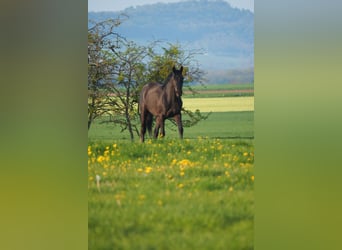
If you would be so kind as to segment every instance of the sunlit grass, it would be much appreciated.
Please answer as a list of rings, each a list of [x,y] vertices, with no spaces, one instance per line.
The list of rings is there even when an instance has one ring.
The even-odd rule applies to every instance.
[[[183,107],[189,110],[194,111],[198,109],[202,112],[230,112],[235,111],[233,112],[240,111],[254,111],[254,97],[237,97],[215,98],[183,98]]]

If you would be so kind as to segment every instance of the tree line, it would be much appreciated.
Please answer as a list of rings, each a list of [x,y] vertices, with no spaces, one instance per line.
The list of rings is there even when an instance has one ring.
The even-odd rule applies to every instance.
[[[189,83],[194,81],[199,82],[203,82],[204,78],[204,71],[200,68],[195,56],[203,52],[199,50],[185,50],[178,44],[167,43],[156,40],[146,45],[140,45],[122,36],[117,32],[117,28],[129,17],[122,15],[116,18],[98,22],[90,22],[88,30],[88,131],[95,119],[102,118],[100,122],[110,122],[121,127],[121,131],[128,131],[132,141],[135,134],[139,136],[140,121],[137,106],[140,90],[147,82],[158,82],[163,83],[168,74],[171,72],[173,66],[180,67],[181,64],[184,68],[184,87],[191,89]],[[192,126],[201,120],[206,119],[208,115],[203,115],[199,110],[192,112],[183,108],[183,113],[185,113],[184,126]]]

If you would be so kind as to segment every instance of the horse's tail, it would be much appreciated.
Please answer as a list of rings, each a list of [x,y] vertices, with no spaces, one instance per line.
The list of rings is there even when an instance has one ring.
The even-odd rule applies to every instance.
[[[144,91],[145,93],[144,86],[140,92],[138,102],[138,113],[139,117],[141,117],[142,111],[141,112],[142,104],[144,102],[143,98],[144,100]]]

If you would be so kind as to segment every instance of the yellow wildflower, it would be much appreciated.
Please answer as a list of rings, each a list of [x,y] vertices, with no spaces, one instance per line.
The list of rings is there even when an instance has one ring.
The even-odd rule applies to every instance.
[[[145,173],[147,173],[147,174],[151,172],[152,171],[152,167],[146,167],[145,169]]]
[[[188,159],[184,159],[179,162],[180,166],[190,166],[191,165],[191,161],[187,160]]]
[[[105,159],[105,157],[103,156],[98,156],[97,161],[97,162],[102,163]]]
[[[173,159],[171,163],[171,165],[175,165],[177,163],[177,159]]]

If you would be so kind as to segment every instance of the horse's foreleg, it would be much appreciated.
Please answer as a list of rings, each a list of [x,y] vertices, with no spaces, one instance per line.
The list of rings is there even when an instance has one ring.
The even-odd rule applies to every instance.
[[[175,114],[174,119],[177,124],[180,138],[183,139],[183,127],[182,123],[181,114],[177,114],[179,115],[176,115]]]
[[[165,119],[163,118],[161,118],[161,125],[160,123],[161,131],[161,136],[162,138],[165,137]]]

